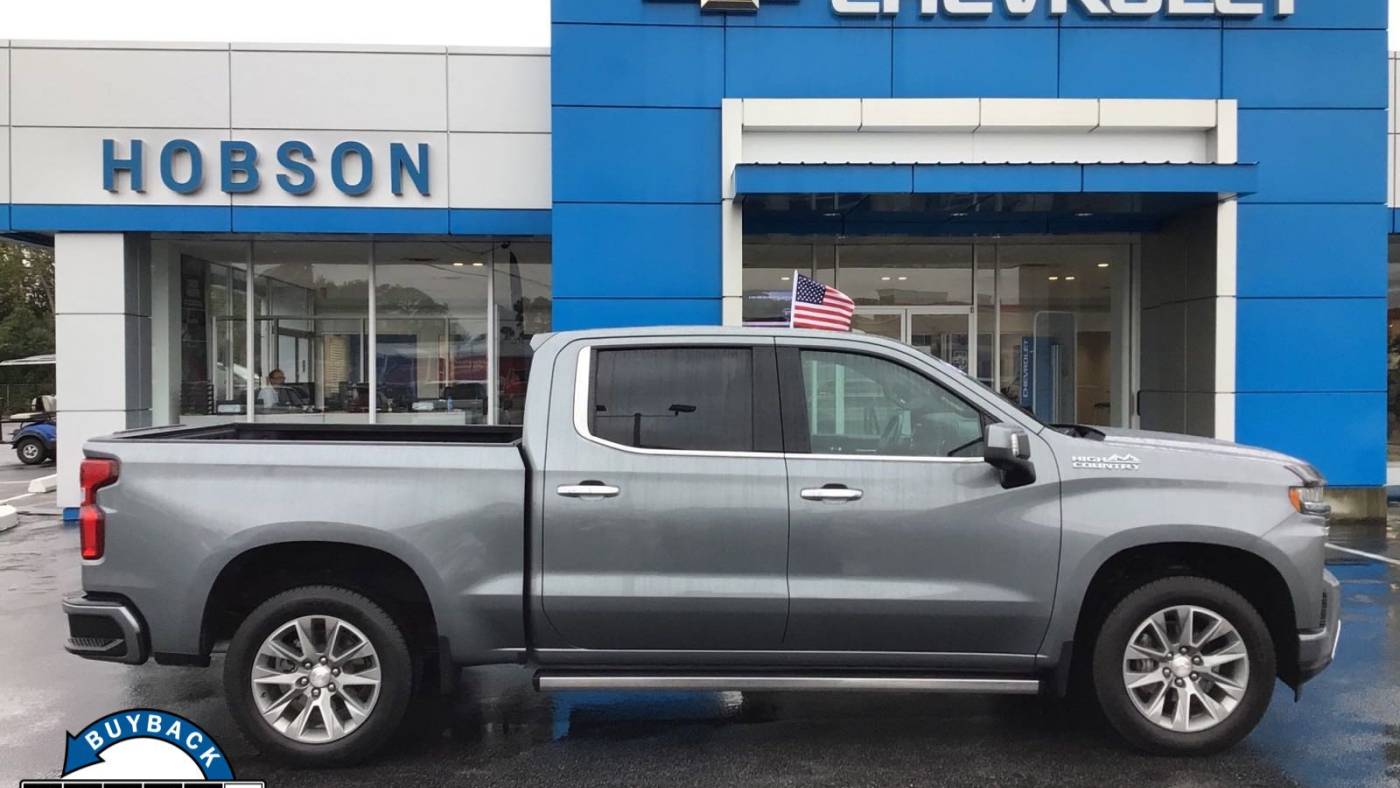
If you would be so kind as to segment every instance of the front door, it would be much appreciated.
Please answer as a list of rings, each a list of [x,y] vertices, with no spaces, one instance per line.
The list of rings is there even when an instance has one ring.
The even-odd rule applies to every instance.
[[[780,375],[788,462],[791,527],[789,582],[791,601],[786,648],[802,650],[1026,655],[1035,653],[1048,623],[1055,586],[1060,533],[1058,474],[1048,448],[1032,435],[1039,481],[1028,487],[1005,491],[996,472],[981,460],[983,429],[988,422],[1005,419],[965,391],[937,382],[939,373],[906,354],[858,352],[835,340],[779,339]]]
[[[927,354],[941,359],[967,372],[974,350],[971,342],[973,311],[969,306],[935,306],[883,307],[858,307],[853,322],[853,328],[867,334],[889,338],[908,344]]]
[[[539,542],[542,616],[535,630],[543,648],[628,650],[684,652],[780,648],[787,617],[788,510],[773,340],[719,335],[710,339],[688,336],[684,345],[638,345],[636,340],[597,340],[592,346],[567,348],[556,361],[543,475],[536,483],[544,507]]]

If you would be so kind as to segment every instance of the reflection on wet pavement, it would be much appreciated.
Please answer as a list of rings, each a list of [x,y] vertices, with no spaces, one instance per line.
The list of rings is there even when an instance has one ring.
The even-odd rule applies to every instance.
[[[263,758],[236,732],[223,707],[217,659],[213,669],[132,668],[79,661],[60,652],[64,624],[55,604],[60,591],[77,587],[76,535],[49,523],[30,522],[0,539],[0,590],[7,608],[0,624],[0,696],[0,785],[58,774],[65,732],[111,711],[136,706],[167,708],[192,718],[221,740],[240,777],[266,780],[269,786],[459,784],[488,786],[669,785],[916,785],[1395,786],[1400,779],[1400,568],[1332,554],[1331,568],[1343,582],[1344,633],[1335,665],[1306,687],[1301,704],[1281,684],[1259,731],[1230,753],[1197,760],[1141,756],[1118,743],[1095,716],[1067,704],[1035,698],[879,694],[719,693],[535,693],[525,670],[511,666],[464,671],[460,691],[440,708],[422,709],[412,730],[374,762],[361,768],[328,772],[286,770]],[[1393,543],[1373,534],[1335,533],[1339,541],[1384,553]]]

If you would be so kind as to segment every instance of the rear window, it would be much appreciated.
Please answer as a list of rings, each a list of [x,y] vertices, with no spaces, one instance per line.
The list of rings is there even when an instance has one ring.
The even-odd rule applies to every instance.
[[[753,364],[751,348],[636,348],[596,351],[589,431],[597,437],[626,446],[651,449],[717,451],[754,451],[753,406]]]

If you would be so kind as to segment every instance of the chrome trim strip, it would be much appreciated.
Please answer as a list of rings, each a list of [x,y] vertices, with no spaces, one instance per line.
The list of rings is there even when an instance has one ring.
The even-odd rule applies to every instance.
[[[649,449],[627,446],[594,436],[589,432],[587,411],[592,358],[594,349],[592,345],[584,345],[578,351],[573,406],[573,417],[575,432],[584,440],[604,447],[624,452],[646,456],[709,457],[797,460],[801,459],[935,463],[979,464],[984,462],[981,458],[941,457],[905,457],[901,456],[748,452]]]
[[[877,677],[843,676],[715,675],[598,674],[594,675],[572,674],[552,675],[542,671],[536,677],[536,687],[543,691],[591,690],[633,691],[676,690],[702,691],[864,691],[932,692],[966,694],[1007,694],[1028,695],[1040,693],[1040,681],[1032,679],[974,678],[950,678],[889,676]]]

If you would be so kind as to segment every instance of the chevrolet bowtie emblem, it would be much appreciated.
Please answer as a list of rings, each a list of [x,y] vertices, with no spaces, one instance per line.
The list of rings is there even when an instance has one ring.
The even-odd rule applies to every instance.
[[[759,7],[760,0],[700,0],[700,11],[739,12],[756,12]]]

